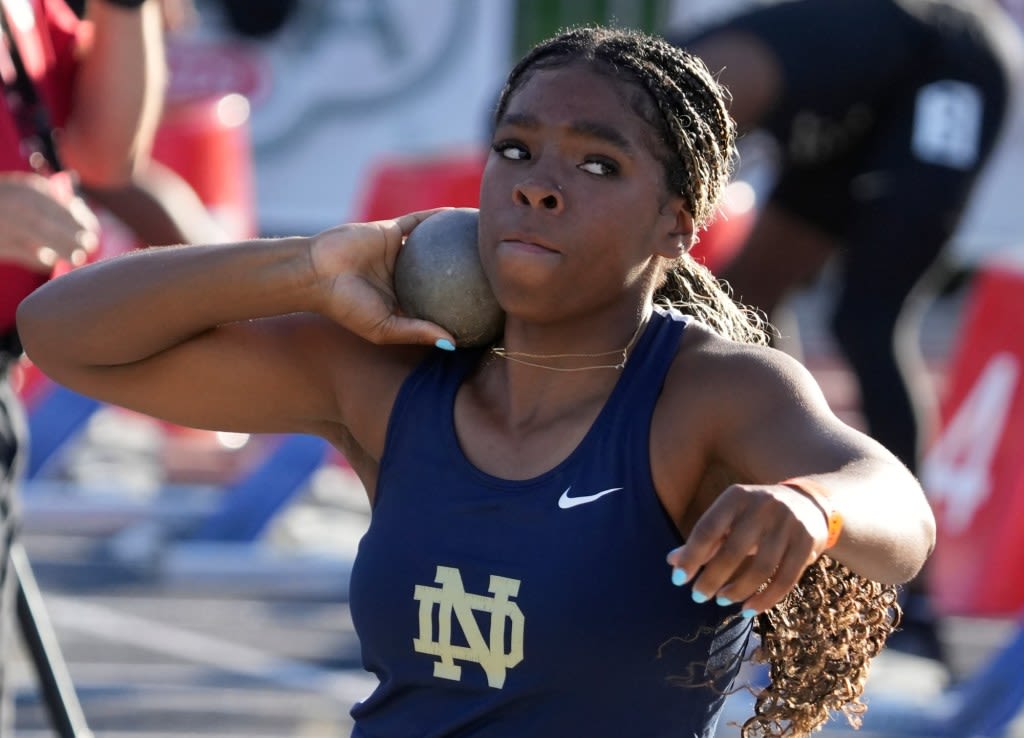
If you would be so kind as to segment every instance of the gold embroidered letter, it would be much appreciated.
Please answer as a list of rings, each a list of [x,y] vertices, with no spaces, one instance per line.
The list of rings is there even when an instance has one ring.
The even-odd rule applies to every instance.
[[[489,586],[490,596],[466,593],[460,573],[456,568],[437,566],[435,580],[439,587],[416,585],[414,597],[419,603],[419,635],[413,642],[415,652],[436,656],[440,659],[434,665],[435,677],[459,681],[462,669],[455,661],[477,662],[484,670],[490,687],[502,688],[508,671],[523,660],[523,638],[525,619],[517,604],[511,600],[518,595],[520,580],[490,575]],[[490,613],[489,641],[485,640],[473,612]],[[452,644],[452,616],[453,612],[468,645],[461,646]],[[432,615],[435,604],[437,608],[438,633],[433,634]],[[505,652],[506,636],[509,641],[509,651]]]

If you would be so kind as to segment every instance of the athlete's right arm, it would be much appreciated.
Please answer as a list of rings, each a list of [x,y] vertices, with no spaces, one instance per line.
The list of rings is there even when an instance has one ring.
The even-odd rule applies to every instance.
[[[43,286],[23,301],[18,312],[18,329],[28,356],[54,380],[84,394],[184,425],[245,432],[316,432],[326,424],[346,424],[346,398],[374,392],[387,377],[386,366],[406,361],[409,349],[379,344],[429,344],[452,337],[435,324],[397,317],[392,286],[393,265],[404,236],[430,213],[425,211],[390,221],[340,226],[309,238],[271,239],[202,247],[184,246],[139,251],[79,268]]]

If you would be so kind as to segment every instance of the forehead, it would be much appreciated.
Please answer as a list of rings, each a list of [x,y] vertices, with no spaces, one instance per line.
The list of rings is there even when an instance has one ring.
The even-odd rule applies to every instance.
[[[647,94],[639,84],[620,79],[581,63],[551,68],[538,68],[528,73],[526,79],[512,95],[498,125],[528,121],[533,125],[575,129],[580,132],[617,132],[624,146],[651,148],[655,138],[653,128],[636,110]]]

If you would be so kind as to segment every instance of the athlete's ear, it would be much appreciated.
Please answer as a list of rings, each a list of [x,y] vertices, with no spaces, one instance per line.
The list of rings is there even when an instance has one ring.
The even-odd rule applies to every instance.
[[[662,227],[656,251],[658,255],[674,260],[690,249],[694,243],[694,222],[685,200],[682,196],[678,195],[670,198],[663,206],[661,212],[661,219]]]

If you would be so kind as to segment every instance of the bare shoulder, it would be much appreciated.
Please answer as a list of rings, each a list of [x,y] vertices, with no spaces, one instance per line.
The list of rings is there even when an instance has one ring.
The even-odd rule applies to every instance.
[[[686,329],[667,379],[661,401],[681,411],[685,405],[718,416],[731,410],[747,415],[758,408],[768,409],[772,404],[796,401],[825,407],[825,401],[819,386],[808,370],[798,361],[782,351],[766,346],[736,341],[723,337],[699,321],[692,321]]]
[[[767,428],[780,437],[799,438],[812,428],[822,431],[838,423],[815,380],[800,363],[780,350],[726,339],[695,320],[687,326],[666,380],[654,414],[651,437],[652,468],[661,499],[683,530],[688,529],[692,515],[706,507],[709,498],[732,483],[752,480],[756,463],[751,461],[750,447],[766,448],[763,434]]]

